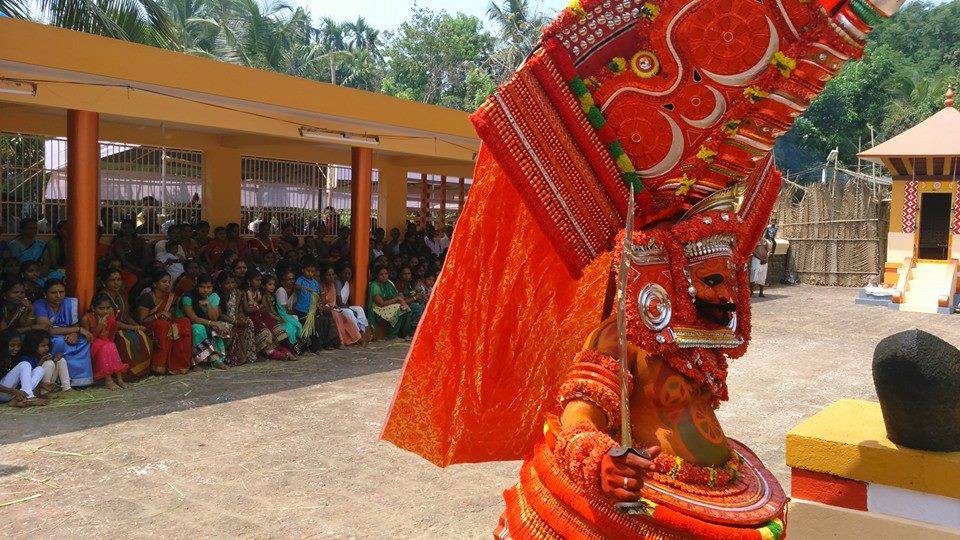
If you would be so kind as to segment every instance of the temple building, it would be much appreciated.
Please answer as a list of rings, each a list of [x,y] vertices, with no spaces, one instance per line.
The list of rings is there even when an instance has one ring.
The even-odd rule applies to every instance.
[[[861,158],[884,164],[891,173],[893,182],[884,282],[896,288],[892,298],[893,306],[903,311],[951,313],[956,304],[958,260],[960,256],[960,183],[957,176],[960,171],[960,112],[954,107],[954,92],[951,86],[946,93],[943,109],[921,123],[886,141],[859,154]]]

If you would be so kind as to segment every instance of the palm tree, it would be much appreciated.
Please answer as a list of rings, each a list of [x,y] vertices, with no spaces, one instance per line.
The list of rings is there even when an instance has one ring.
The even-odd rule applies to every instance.
[[[27,18],[29,12],[25,0],[0,0],[0,16],[5,15],[16,18]]]
[[[41,19],[55,26],[141,43],[159,46],[164,46],[170,43],[174,38],[173,28],[167,12],[158,0],[41,0],[39,4],[39,14]],[[27,4],[22,0],[12,0],[14,4]]]
[[[374,56],[380,56],[380,31],[373,28],[368,25],[363,17],[358,17],[356,22],[348,22],[343,24],[344,33],[350,35],[349,48],[352,50],[368,50]]]
[[[221,31],[220,22],[213,17],[211,8],[214,4],[205,0],[161,0],[170,17],[173,34],[173,38],[170,48],[193,55],[211,58],[216,58],[216,52],[217,38]]]
[[[487,12],[488,18],[500,28],[500,39],[506,45],[491,58],[498,66],[504,72],[508,75],[514,71],[533,50],[538,41],[541,30],[550,21],[545,14],[532,11],[528,0],[502,0],[498,5],[497,0],[491,0]]]
[[[331,18],[326,17],[321,20],[321,24],[319,30],[319,43],[323,50],[329,65],[329,79],[331,83],[337,84],[338,61],[343,52],[347,50],[347,42],[345,38],[346,31],[345,30],[346,24],[339,23]]]
[[[227,3],[223,14],[226,20],[220,20],[222,40],[220,58],[246,66],[276,70],[283,65],[284,50],[292,43],[300,39],[299,31],[304,29],[299,28],[297,24],[289,24],[294,18],[286,19],[281,18],[288,12],[293,12],[292,7],[284,2],[276,1],[261,5],[255,0],[221,0]]]
[[[955,77],[946,76],[942,73],[932,73],[921,72],[910,66],[903,66],[900,73],[891,78],[886,89],[889,95],[881,128],[883,138],[891,137],[929,117],[943,106],[943,99],[948,83],[956,82]]]
[[[380,89],[380,82],[382,79],[382,73],[378,63],[374,60],[372,51],[368,49],[363,48],[351,52],[346,55],[343,65],[345,75],[341,82],[345,86],[366,90],[375,91]]]

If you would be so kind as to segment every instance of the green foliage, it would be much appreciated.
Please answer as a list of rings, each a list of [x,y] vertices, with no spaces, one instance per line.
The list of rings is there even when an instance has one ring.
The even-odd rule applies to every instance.
[[[476,102],[478,80],[475,71],[493,52],[494,38],[483,30],[481,21],[477,18],[462,14],[452,15],[444,11],[438,12],[415,7],[410,20],[401,24],[397,31],[389,36],[385,56],[387,60],[387,75],[382,86],[382,91],[396,96],[463,110]],[[469,82],[471,73],[475,74]]]
[[[849,164],[857,162],[858,145],[867,148],[871,145],[870,126],[874,128],[874,141],[878,143],[896,135],[925,119],[943,107],[943,97],[948,83],[957,83],[960,70],[960,0],[938,6],[921,2],[911,3],[870,35],[866,59],[847,65],[796,123],[791,131],[777,142],[777,156],[780,169],[796,172],[806,170],[805,178],[810,179],[819,178],[819,166],[833,147],[839,149],[840,161]]]

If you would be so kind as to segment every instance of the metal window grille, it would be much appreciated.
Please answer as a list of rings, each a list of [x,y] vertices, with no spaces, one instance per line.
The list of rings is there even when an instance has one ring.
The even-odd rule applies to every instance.
[[[420,223],[422,218],[427,223],[436,223],[439,216],[441,196],[440,186],[442,179],[441,175],[427,174],[427,195],[426,215],[424,216],[422,184],[422,173],[416,172],[408,172],[407,181],[407,219],[416,223]],[[460,177],[446,176],[446,206],[447,224],[452,225],[459,216],[461,206]],[[473,182],[472,178],[464,178],[464,204]]]
[[[243,229],[249,233],[253,232],[251,224],[256,222],[271,221],[276,233],[285,222],[293,223],[298,234],[315,234],[322,224],[328,235],[336,235],[342,227],[349,226],[350,216],[352,174],[349,166],[292,161],[253,157],[243,157],[241,186],[242,194],[241,208]],[[374,169],[371,208],[371,228],[375,228],[378,221],[379,170]]]
[[[160,234],[164,229],[164,224],[194,221],[200,219],[203,170],[202,152],[100,141],[100,223],[107,235],[113,233],[124,218],[135,218],[144,234]],[[0,132],[0,219],[4,232],[16,233],[20,217],[38,217],[43,232],[50,232],[58,221],[66,219],[67,173],[67,139]]]

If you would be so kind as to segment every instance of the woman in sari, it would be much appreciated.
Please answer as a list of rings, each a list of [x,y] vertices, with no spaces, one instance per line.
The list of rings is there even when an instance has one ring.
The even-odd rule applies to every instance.
[[[411,310],[394,284],[390,280],[387,268],[380,268],[376,274],[376,280],[370,283],[368,290],[368,300],[367,313],[371,323],[375,325],[379,323],[387,326],[387,338],[392,339],[402,338],[407,340],[411,332]]]
[[[179,298],[191,290],[196,287],[196,279],[203,272],[202,268],[198,262],[194,260],[191,260],[185,263],[185,272],[174,282],[174,294]]]
[[[119,259],[122,263],[124,269],[131,274],[137,275],[143,272],[146,258],[147,248],[146,242],[138,235],[135,221],[131,219],[126,219],[121,222],[119,234],[115,236],[110,248],[111,255]]]
[[[178,315],[182,313],[190,320],[193,349],[193,362],[196,367],[204,363],[208,363],[219,369],[227,369],[226,362],[226,346],[224,337],[229,335],[230,328],[228,324],[220,320],[220,297],[214,290],[213,280],[208,276],[198,276],[196,288],[181,298]]]
[[[249,256],[255,264],[263,265],[266,259],[268,253],[276,253],[276,247],[270,235],[273,227],[269,221],[259,223],[255,237],[248,241],[247,248],[249,252]]]
[[[338,293],[336,283],[336,275],[333,267],[326,267],[321,271],[320,296],[320,308],[330,312],[332,318],[341,342],[345,346],[357,343],[363,338],[355,318],[344,314],[338,307]]]
[[[78,311],[78,302],[76,298],[66,297],[65,285],[60,280],[48,280],[44,287],[44,296],[33,304],[38,323],[47,329],[51,336],[52,351],[53,355],[62,355],[66,359],[72,387],[81,387],[93,384],[93,372],[91,360],[90,342],[91,334],[80,326],[80,319]]]
[[[288,335],[296,337],[295,348],[298,352],[303,350],[309,340],[309,336],[304,336],[303,326],[296,314],[295,308],[296,300],[296,274],[290,270],[281,271],[280,279],[275,285],[274,297],[277,311],[287,328]],[[270,284],[269,280],[265,282],[265,286],[269,291]]]
[[[400,293],[411,310],[410,327],[411,325],[411,334],[415,330],[421,318],[426,306],[426,297],[422,292],[421,284],[413,279],[413,273],[410,267],[405,266],[400,269],[399,290]]]
[[[17,259],[22,263],[33,261],[43,262],[41,261],[45,248],[45,243],[41,240],[37,238],[38,230],[38,221],[34,218],[29,217],[20,219],[19,226],[19,235],[8,241],[7,246],[10,256]]]
[[[136,319],[140,324],[150,329],[154,342],[150,363],[151,369],[155,374],[184,374],[190,370],[192,345],[190,338],[191,329],[189,320],[181,315],[176,317],[173,312],[176,306],[177,296],[171,291],[172,283],[170,275],[159,269],[146,278],[145,286],[135,300]]]
[[[100,293],[109,298],[114,308],[118,329],[115,340],[116,345],[123,363],[129,367],[124,376],[126,380],[135,380],[147,376],[150,372],[151,360],[153,352],[152,341],[146,332],[147,328],[134,320],[128,302],[127,293],[121,270],[116,269],[109,269],[103,274]]]

